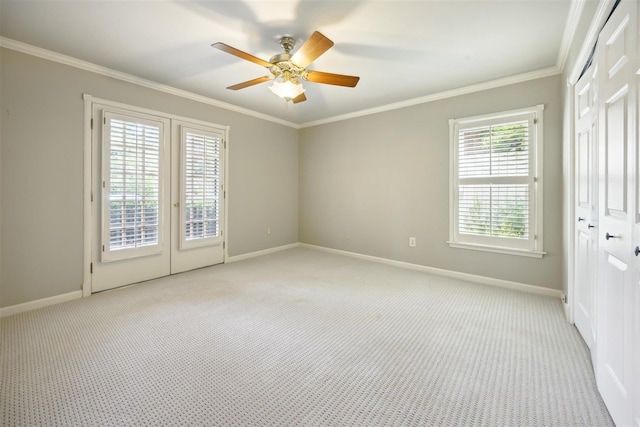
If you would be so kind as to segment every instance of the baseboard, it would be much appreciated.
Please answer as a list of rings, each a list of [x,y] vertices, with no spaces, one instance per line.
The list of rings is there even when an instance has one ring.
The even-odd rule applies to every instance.
[[[561,291],[527,284],[465,273],[431,267],[399,261],[356,253],[319,246],[302,243],[298,247],[317,250],[351,257],[364,260],[380,263],[397,267],[419,271],[442,276],[475,282],[483,284],[512,289],[540,295],[555,297],[559,299],[563,296]]]
[[[230,263],[261,256],[264,255],[289,249],[295,248],[299,246],[299,243],[292,243],[294,244],[289,244],[257,251],[229,257],[225,259],[225,263]]]
[[[568,323],[573,324],[574,324],[573,317],[570,305],[567,303],[567,299],[564,293],[563,292],[561,299],[565,316]]]
[[[68,301],[82,298],[82,291],[80,290],[59,295],[41,299],[6,307],[0,308],[0,317],[4,317],[52,305]]]

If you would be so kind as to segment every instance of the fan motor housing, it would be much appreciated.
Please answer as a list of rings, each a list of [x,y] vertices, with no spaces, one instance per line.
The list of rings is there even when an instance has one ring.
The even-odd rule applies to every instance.
[[[277,64],[281,62],[286,62],[290,60],[292,56],[291,54],[287,53],[280,53],[282,54],[277,54],[271,57],[272,58],[268,61],[273,64]]]
[[[281,76],[285,76],[285,79],[301,77],[306,80],[306,70],[303,68],[298,66],[290,60],[292,55],[288,53],[284,53],[275,55],[271,58],[269,62],[273,64],[269,69],[273,75],[277,78]]]

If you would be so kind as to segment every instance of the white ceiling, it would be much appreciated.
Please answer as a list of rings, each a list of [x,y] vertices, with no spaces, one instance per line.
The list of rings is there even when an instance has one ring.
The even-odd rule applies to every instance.
[[[442,0],[404,1],[386,0],[318,1],[132,1],[71,0],[53,1],[0,0],[0,36],[62,54],[294,123],[301,124],[426,96],[462,87],[557,66],[562,53],[563,37],[572,0]],[[298,41],[297,48],[316,29],[336,43],[307,69],[361,76],[356,89],[304,82],[308,101],[298,104],[288,104],[271,93],[265,83],[238,91],[226,90],[227,86],[269,74],[264,68],[212,48],[211,43],[220,41],[266,60],[282,51],[277,41],[281,35],[293,35]]]

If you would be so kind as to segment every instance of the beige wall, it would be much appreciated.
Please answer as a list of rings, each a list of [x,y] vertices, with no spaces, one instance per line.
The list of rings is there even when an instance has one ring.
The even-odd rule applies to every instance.
[[[562,289],[562,171],[561,76],[545,78],[349,120],[302,129],[300,133],[300,242],[433,267],[556,289]],[[449,119],[533,106],[544,103],[544,250],[549,253],[542,259],[450,248],[447,244],[449,228]],[[417,248],[408,248],[408,236],[417,237]]]
[[[110,100],[230,126],[229,159],[229,211],[227,244],[231,256],[298,242],[298,131],[292,128],[142,87],[6,49],[0,49],[1,97],[2,127],[0,133],[0,181],[2,185],[0,196],[0,246],[2,250],[0,261],[0,307],[12,305],[80,290],[82,282],[83,237],[83,93]],[[271,234],[267,235],[266,228],[271,227]]]

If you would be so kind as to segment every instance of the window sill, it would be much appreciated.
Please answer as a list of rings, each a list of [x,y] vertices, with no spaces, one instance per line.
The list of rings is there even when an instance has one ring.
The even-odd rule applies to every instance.
[[[507,248],[474,244],[454,242],[448,241],[449,246],[453,248],[465,249],[489,252],[504,254],[536,258],[541,258],[548,253],[542,252]]]

